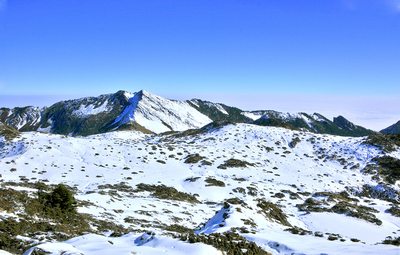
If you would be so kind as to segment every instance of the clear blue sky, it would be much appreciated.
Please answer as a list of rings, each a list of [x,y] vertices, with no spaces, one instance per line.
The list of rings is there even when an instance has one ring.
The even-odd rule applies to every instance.
[[[331,117],[341,114],[353,122],[376,130],[384,128],[400,119],[400,0],[201,0],[144,0],[92,1],[58,0],[0,0],[0,106],[50,105],[58,100],[87,96],[92,96],[124,90],[134,92],[144,89],[155,94],[174,99],[185,99],[198,98],[229,104],[246,110],[269,109],[281,111],[296,111],[319,112]]]

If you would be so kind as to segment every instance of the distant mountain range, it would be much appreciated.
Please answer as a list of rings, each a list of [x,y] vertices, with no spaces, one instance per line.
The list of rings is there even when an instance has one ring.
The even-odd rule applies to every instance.
[[[241,123],[247,123],[265,126],[276,126],[319,133],[347,136],[365,136],[376,132],[353,124],[342,116],[335,117],[332,121],[317,113],[312,114],[302,113],[284,113],[270,110],[262,111],[244,111],[240,109],[222,104],[195,99],[185,101],[169,100],[142,90],[135,93],[120,91],[116,93],[59,102],[49,107],[0,108],[0,121],[20,131],[39,131],[64,135],[83,136],[107,132],[114,130],[137,130],[147,133],[160,133],[170,131],[181,131],[189,129],[199,128],[216,120],[224,120]],[[399,132],[399,123],[397,123],[397,129],[393,128],[389,132]]]

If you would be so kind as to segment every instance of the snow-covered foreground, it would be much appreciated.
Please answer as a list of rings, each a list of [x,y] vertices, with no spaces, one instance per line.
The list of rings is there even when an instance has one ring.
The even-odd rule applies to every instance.
[[[374,190],[381,188],[378,181],[362,171],[376,157],[384,155],[379,149],[362,143],[363,138],[353,138],[314,134],[272,127],[263,127],[245,124],[226,125],[221,128],[151,136],[136,132],[123,131],[78,138],[34,132],[25,133],[11,142],[1,141],[0,162],[0,172],[3,182],[30,182],[43,181],[49,184],[63,183],[77,188],[76,200],[91,202],[78,208],[78,212],[91,214],[98,218],[105,219],[135,230],[135,232],[119,237],[110,237],[91,234],[75,238],[65,242],[40,244],[41,249],[57,254],[66,251],[70,254],[152,254],[221,254],[214,248],[204,244],[193,244],[162,235],[172,231],[171,226],[178,226],[205,234],[236,231],[272,254],[400,254],[398,246],[380,244],[389,236],[396,237],[400,236],[400,219],[387,211],[398,198],[399,184],[389,185],[392,200],[355,196],[366,184]],[[338,213],[337,207],[344,204],[353,210],[366,210],[367,218],[351,216],[346,212]],[[145,235],[145,244],[138,243],[141,235],[150,230],[158,233],[149,240]],[[174,187],[177,197],[157,193],[154,188],[162,186],[166,194]],[[310,201],[318,201],[318,206],[327,210],[314,210]],[[400,150],[385,155],[400,159]],[[349,198],[332,196],[344,191],[348,192]],[[296,228],[301,230],[299,234],[284,230]],[[306,209],[299,211],[299,205],[304,205]],[[9,213],[0,217],[10,217]]]
[[[198,243],[196,244],[192,244],[184,243],[168,237],[158,237],[149,232],[142,235],[132,234],[128,234],[121,237],[109,237],[93,234],[89,234],[71,239],[63,243],[45,243],[32,248],[24,253],[24,255],[29,255],[34,254],[33,251],[36,247],[52,254],[59,254],[63,252],[66,254],[105,255],[114,254],[122,255],[143,254],[149,255],[168,254],[185,255],[189,254],[198,255],[204,254],[213,255],[221,254],[221,252],[210,246]]]

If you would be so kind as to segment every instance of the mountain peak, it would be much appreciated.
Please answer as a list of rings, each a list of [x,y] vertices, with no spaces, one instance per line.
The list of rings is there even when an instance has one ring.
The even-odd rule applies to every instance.
[[[343,116],[339,115],[338,117],[334,117],[333,119],[333,123],[334,123],[340,127],[340,128],[345,129],[353,130],[357,128],[353,123],[349,121],[345,118]]]
[[[148,96],[155,96],[155,94],[153,94],[143,89],[141,89],[138,93],[137,91],[138,94]]]

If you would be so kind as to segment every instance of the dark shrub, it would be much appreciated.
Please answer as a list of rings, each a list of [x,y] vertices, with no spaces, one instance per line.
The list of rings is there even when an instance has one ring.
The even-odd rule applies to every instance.
[[[44,202],[47,206],[52,208],[61,210],[63,212],[70,212],[75,213],[76,211],[76,205],[77,203],[72,193],[67,187],[62,184],[58,184],[54,190],[50,193],[39,193],[39,199]]]

